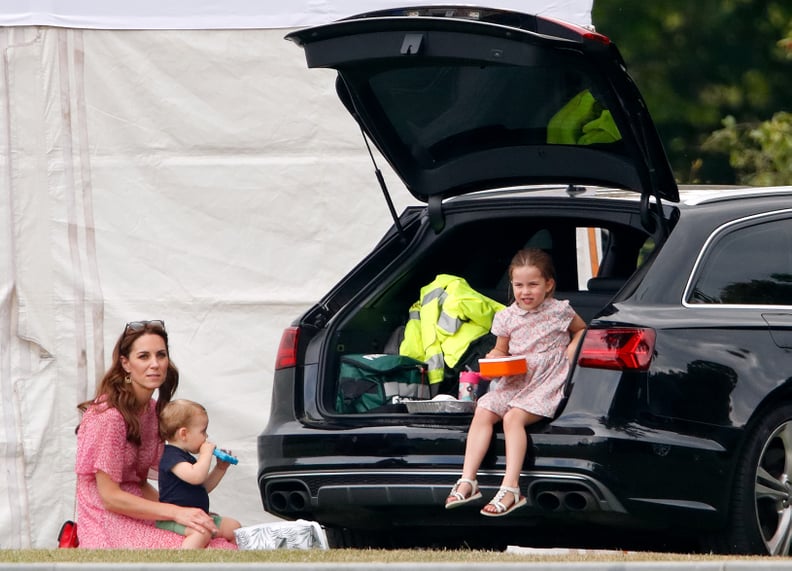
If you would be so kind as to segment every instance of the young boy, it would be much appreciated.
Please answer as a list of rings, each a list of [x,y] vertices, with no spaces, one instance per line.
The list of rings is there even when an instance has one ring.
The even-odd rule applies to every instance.
[[[160,432],[166,444],[159,466],[159,489],[160,501],[187,507],[198,507],[209,513],[209,494],[225,475],[229,463],[217,459],[215,467],[210,470],[215,445],[207,440],[208,414],[202,405],[188,400],[178,399],[167,403],[160,416]],[[186,549],[205,548],[213,537],[171,521],[157,521],[157,527],[170,530],[185,536],[182,547]],[[211,513],[220,536],[235,543],[234,530],[240,527],[240,522]]]

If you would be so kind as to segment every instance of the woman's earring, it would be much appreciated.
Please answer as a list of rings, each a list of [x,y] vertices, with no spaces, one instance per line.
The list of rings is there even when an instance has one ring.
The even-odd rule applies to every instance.
[[[124,379],[124,382],[127,384],[131,384],[132,380],[131,381],[131,376],[128,374],[127,374]]]

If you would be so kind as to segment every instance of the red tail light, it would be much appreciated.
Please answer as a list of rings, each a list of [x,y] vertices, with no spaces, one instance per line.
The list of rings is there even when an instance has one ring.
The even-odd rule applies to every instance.
[[[646,328],[611,328],[587,330],[578,358],[578,364],[583,367],[600,368],[618,370],[647,370],[653,357],[655,345],[655,330]]]
[[[569,31],[582,38],[595,41],[606,46],[610,44],[611,42],[610,38],[592,30],[563,20],[547,17],[546,16],[541,19],[548,21]],[[550,35],[562,35],[555,31],[551,31]],[[544,33],[540,26],[538,30],[540,33]],[[538,18],[536,19],[540,21],[542,21]]]
[[[297,360],[297,349],[299,334],[299,327],[289,327],[283,331],[276,358],[275,367],[276,370],[296,366]]]

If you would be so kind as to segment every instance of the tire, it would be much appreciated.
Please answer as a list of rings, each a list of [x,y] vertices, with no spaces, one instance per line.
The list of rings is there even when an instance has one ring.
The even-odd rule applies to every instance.
[[[792,543],[792,405],[788,404],[763,414],[761,419],[749,434],[736,474],[729,523],[725,534],[714,541],[721,544],[719,550],[729,553],[785,556],[790,554]]]
[[[391,547],[387,534],[379,532],[372,532],[355,529],[351,529],[342,527],[326,526],[325,530],[328,542],[330,548],[351,549],[387,549]]]

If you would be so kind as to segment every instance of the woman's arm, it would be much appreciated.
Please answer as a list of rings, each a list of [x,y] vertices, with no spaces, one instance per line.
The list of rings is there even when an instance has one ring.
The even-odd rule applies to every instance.
[[[567,357],[570,361],[573,360],[576,354],[578,346],[586,328],[586,323],[580,316],[576,314],[569,326],[568,330],[571,336],[571,340],[567,348],[566,353]]]
[[[146,481],[142,486],[143,498],[155,502],[159,502],[159,492],[150,482]]]
[[[148,520],[164,520],[173,521],[202,533],[217,534],[217,529],[212,518],[202,510],[198,508],[187,508],[140,497],[122,490],[119,484],[113,480],[105,472],[97,471],[96,478],[98,492],[107,510],[134,518]],[[144,497],[150,495],[143,486]]]

